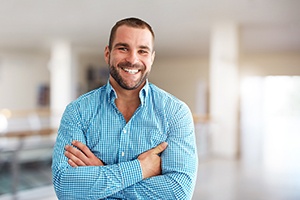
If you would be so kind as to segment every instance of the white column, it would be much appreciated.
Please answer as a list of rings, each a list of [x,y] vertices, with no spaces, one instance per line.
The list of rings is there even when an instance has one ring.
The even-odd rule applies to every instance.
[[[226,157],[236,157],[238,150],[238,93],[239,89],[238,72],[238,26],[233,22],[222,22],[214,25],[212,29],[210,52],[210,104],[211,128],[211,150],[214,155]]]
[[[58,42],[53,45],[51,51],[51,56],[49,64],[50,74],[50,107],[52,116],[51,121],[52,127],[57,128],[59,125],[62,114],[65,109],[66,105],[76,98],[76,64],[74,55],[72,51],[71,45],[67,42],[61,41],[63,42]]]

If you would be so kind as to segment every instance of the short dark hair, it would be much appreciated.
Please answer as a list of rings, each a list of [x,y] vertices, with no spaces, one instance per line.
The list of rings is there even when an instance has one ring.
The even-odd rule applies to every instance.
[[[110,33],[109,42],[109,47],[110,51],[112,49],[112,45],[113,41],[115,38],[116,32],[119,27],[123,25],[124,25],[135,28],[143,28],[141,29],[147,28],[151,33],[153,37],[153,42],[155,38],[154,32],[151,26],[146,22],[140,19],[132,17],[128,18],[126,18],[121,20],[117,22],[116,23],[112,28]]]

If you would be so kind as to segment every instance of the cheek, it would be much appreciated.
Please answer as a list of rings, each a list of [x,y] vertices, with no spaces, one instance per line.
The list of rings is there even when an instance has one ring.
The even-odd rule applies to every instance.
[[[117,55],[111,54],[109,58],[109,65],[115,65],[115,66],[119,63],[121,62],[119,61],[125,60],[119,55]]]
[[[110,66],[114,66],[113,65],[115,66],[115,60],[114,61],[113,57],[109,57],[108,61],[108,65]]]

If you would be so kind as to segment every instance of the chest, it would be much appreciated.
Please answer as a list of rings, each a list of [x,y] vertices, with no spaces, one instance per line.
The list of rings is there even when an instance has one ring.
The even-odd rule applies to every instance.
[[[140,102],[141,101],[137,101],[133,103],[129,104],[123,102],[123,103],[117,99],[116,100],[116,107],[120,113],[122,113],[123,116],[126,122],[128,122],[137,110],[139,108]]]

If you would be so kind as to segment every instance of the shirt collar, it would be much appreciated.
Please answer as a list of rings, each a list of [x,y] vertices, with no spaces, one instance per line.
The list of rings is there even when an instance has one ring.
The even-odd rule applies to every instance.
[[[116,92],[110,83],[109,80],[107,82],[106,91],[109,103],[110,102],[114,102],[117,97],[117,93]],[[148,96],[149,84],[148,79],[147,79],[145,84],[144,86],[139,93],[139,96],[141,103],[142,106],[145,105],[146,101],[146,97]]]
[[[149,83],[147,78],[146,81],[146,82],[144,86],[139,93],[139,97],[141,102],[141,104],[143,107],[146,103],[146,98],[148,95],[149,87]]]
[[[108,79],[106,87],[106,92],[108,100],[110,103],[115,101],[116,97],[117,99],[117,94],[114,89],[111,85]]]

